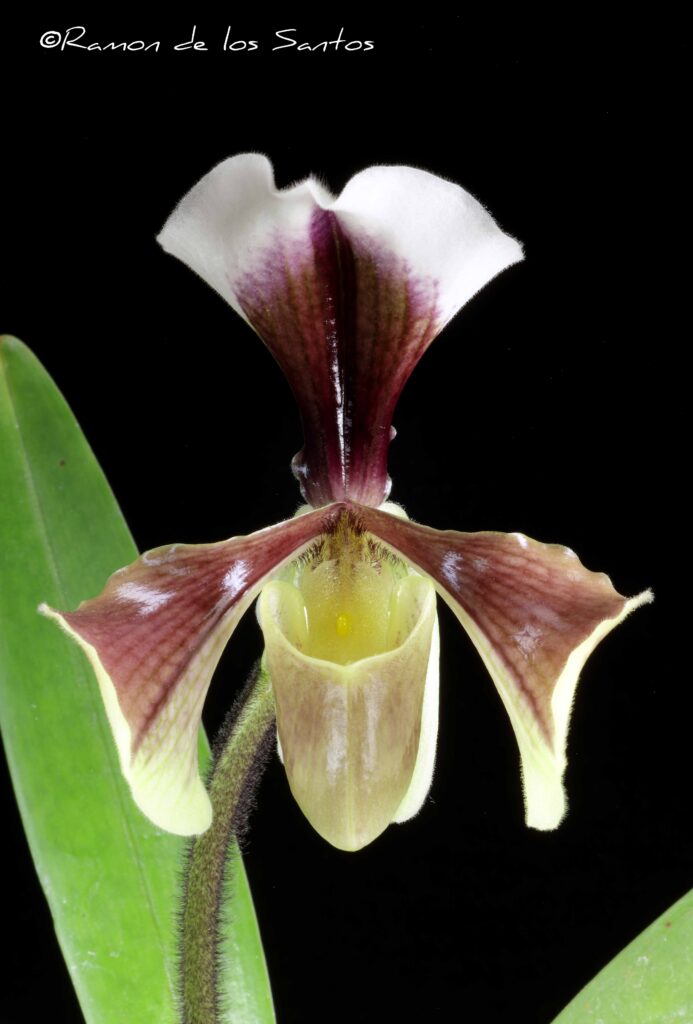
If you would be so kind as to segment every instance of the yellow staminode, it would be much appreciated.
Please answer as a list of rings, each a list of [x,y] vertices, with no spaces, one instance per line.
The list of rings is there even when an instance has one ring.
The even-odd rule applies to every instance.
[[[308,656],[345,665],[387,651],[392,645],[390,630],[393,590],[401,576],[407,574],[403,567],[398,571],[362,538],[345,529],[337,538],[330,538],[321,551],[301,566],[295,585],[300,592],[304,603],[305,634],[296,636],[302,651]]]

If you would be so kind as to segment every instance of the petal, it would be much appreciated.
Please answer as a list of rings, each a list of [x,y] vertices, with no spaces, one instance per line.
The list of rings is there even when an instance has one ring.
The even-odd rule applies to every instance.
[[[407,167],[373,167],[355,176],[336,200],[313,178],[284,191],[276,191],[268,159],[249,153],[229,159],[212,170],[185,196],[158,237],[162,245],[206,279],[253,326],[280,364],[299,404],[306,444],[293,463],[305,498],[314,506],[347,497],[378,506],[390,490],[386,464],[394,408],[405,382],[430,343],[459,308],[490,279],[523,256],[518,242],[502,233],[488,213],[468,192],[427,172]]]
[[[280,748],[292,793],[311,824],[329,843],[342,850],[358,850],[372,841],[394,820],[404,820],[417,812],[428,790],[432,774],[437,718],[437,675],[432,640],[436,619],[435,591],[428,580],[413,573],[398,583],[389,630],[390,650],[345,665],[307,655],[305,607],[298,589],[281,580],[269,583],[263,590],[257,608],[266,644],[265,656],[275,697]]]
[[[539,543],[520,534],[472,533],[433,530],[367,507],[353,510],[362,525],[419,570],[429,575],[468,633],[492,677],[510,717],[520,750],[527,824],[538,829],[555,829],[567,809],[562,781],[566,763],[566,743],[570,711],[580,671],[596,644],[634,609],[654,598],[649,590],[629,600],[616,593],[607,575],[586,570],[571,550],[558,545]]]
[[[187,835],[203,832],[211,822],[211,806],[198,772],[197,741],[202,705],[214,670],[225,645],[237,623],[271,572],[292,558],[330,525],[332,510],[320,510],[246,536],[210,545],[172,545],[144,553],[136,562],[112,575],[100,597],[84,602],[76,612],[61,613],[42,604],[40,611],[56,620],[84,649],[94,668],[118,750],[121,767],[140,809],[158,826],[176,834]]]

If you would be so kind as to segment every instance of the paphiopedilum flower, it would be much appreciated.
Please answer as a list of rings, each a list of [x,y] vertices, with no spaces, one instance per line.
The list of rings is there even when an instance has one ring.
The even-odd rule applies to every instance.
[[[277,192],[268,160],[253,154],[234,157],[217,166],[186,195],[160,234],[160,243],[209,282],[263,339],[287,377],[300,408],[305,444],[292,463],[306,504],[295,517],[245,537],[199,546],[177,544],[150,551],[111,577],[102,594],[69,613],[44,608],[82,645],[94,667],[126,777],[138,806],[159,826],[182,835],[206,830],[212,811],[197,765],[197,735],[202,707],[218,658],[240,618],[259,595],[258,612],[276,707],[278,740],[292,791],[309,820],[326,839],[344,850],[363,847],[394,821],[403,821],[418,812],[431,785],[438,721],[438,655],[436,592],[450,606],[476,647],[507,709],[519,746],[528,826],[554,829],[565,812],[563,781],[568,720],[579,672],[598,641],[652,594],[623,599],[604,574],[591,572],[566,548],[516,534],[441,532],[409,521],[402,510],[388,502],[387,456],[394,408],[407,378],[427,347],[458,309],[494,276],[522,258],[520,244],[502,232],[481,204],[459,186],[409,167],[373,167],[356,175],[336,199],[314,178]]]

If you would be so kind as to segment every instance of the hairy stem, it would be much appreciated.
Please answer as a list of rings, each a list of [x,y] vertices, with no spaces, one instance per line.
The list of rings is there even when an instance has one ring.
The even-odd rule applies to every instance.
[[[214,820],[207,832],[193,840],[189,850],[184,879],[184,902],[180,923],[180,954],[181,992],[179,1018],[182,1024],[217,1024],[220,1020],[220,969],[221,925],[231,842],[242,837],[257,787],[273,741],[275,709],[269,679],[258,663],[226,719],[215,742],[209,788]]]

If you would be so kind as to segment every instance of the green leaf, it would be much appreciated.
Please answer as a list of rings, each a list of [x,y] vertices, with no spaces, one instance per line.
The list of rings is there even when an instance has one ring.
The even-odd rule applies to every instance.
[[[678,901],[610,962],[555,1019],[554,1024],[684,1024],[693,1020],[693,890]]]
[[[115,750],[95,680],[85,657],[54,624],[36,613],[41,600],[59,608],[74,608],[82,600],[98,593],[111,572],[136,558],[136,549],[107,483],[72,414],[42,366],[20,341],[2,336],[0,346],[0,718],[7,757],[35,865],[53,915],[58,938],[88,1024],[168,1024],[175,1020],[176,964],[175,933],[182,840],[159,831],[138,812],[121,777]],[[225,980],[236,1023],[263,1024],[274,1020],[270,991],[250,893],[239,857],[227,949],[232,956]],[[206,740],[200,736],[201,760],[209,758]]]

